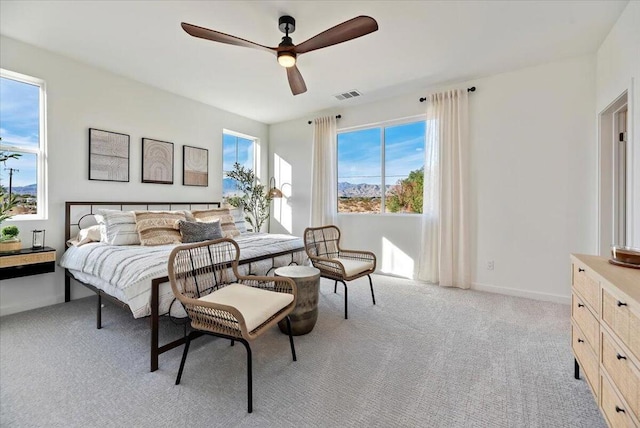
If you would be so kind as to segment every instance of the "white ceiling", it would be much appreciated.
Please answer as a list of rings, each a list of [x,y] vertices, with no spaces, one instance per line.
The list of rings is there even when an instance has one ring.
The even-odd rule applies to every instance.
[[[81,1],[0,0],[0,30],[1,34],[198,101],[266,123],[275,123],[303,116],[322,109],[367,102],[440,84],[466,80],[564,58],[595,52],[627,4],[628,0],[510,1],[105,1],[86,0]],[[291,38],[297,44],[333,26],[359,15],[369,15],[377,20],[380,30],[361,38],[302,55],[298,59],[298,65],[309,91],[297,96],[291,95],[285,71],[271,54],[257,50],[211,42],[189,36],[179,27],[182,21],[230,34],[268,46],[277,46],[283,34],[278,30],[278,17],[285,14],[294,16],[297,27]],[[361,90],[363,97],[339,102],[333,95],[353,89]]]

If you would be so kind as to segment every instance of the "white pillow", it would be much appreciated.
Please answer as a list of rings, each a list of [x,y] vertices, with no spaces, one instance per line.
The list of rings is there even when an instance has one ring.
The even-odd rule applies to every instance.
[[[70,239],[67,243],[74,246],[80,246],[92,242],[101,242],[101,231],[102,227],[99,225],[95,225],[84,229],[81,229],[75,239]]]
[[[95,216],[101,228],[101,242],[111,245],[140,245],[140,241],[136,225],[136,220],[134,212],[130,211],[124,211],[103,209],[98,211],[98,214]]]

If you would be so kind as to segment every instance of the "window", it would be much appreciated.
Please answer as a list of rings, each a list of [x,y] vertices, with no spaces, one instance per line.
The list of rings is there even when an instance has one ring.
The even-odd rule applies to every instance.
[[[13,219],[46,218],[46,163],[44,82],[39,79],[0,69],[0,149],[4,159],[9,155],[17,155],[14,157],[10,156],[0,166],[0,182],[3,198],[13,195],[18,203],[10,212]]]
[[[338,213],[422,213],[422,200],[425,136],[426,121],[420,121],[390,123],[355,130],[339,132],[337,136]]]
[[[244,167],[255,171],[255,164],[256,138],[229,131],[223,130],[223,192],[222,197],[232,196],[236,194],[238,187],[236,181],[227,177],[226,172],[233,170],[234,164],[237,163]]]

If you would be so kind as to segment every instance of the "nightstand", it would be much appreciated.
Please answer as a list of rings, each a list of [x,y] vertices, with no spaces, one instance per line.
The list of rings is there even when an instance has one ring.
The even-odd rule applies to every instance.
[[[41,249],[33,249],[29,248],[16,251],[0,253],[0,280],[1,280],[45,273],[54,272],[55,270],[56,250],[49,247],[45,247]]]

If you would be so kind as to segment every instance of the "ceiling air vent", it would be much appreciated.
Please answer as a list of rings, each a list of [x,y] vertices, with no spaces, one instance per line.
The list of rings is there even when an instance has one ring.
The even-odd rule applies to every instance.
[[[351,99],[352,98],[358,97],[362,95],[358,90],[351,90],[334,96],[336,97],[335,98],[339,100]]]

